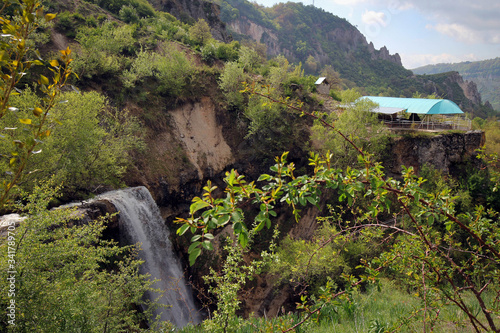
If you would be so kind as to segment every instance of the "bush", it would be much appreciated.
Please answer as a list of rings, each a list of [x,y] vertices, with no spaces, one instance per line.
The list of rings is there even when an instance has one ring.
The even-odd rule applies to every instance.
[[[72,92],[63,94],[60,101],[52,111],[53,116],[61,122],[52,135],[46,138],[40,146],[40,151],[32,157],[28,165],[29,170],[38,170],[27,177],[22,187],[28,191],[32,188],[35,180],[41,180],[53,177],[56,184],[64,183],[66,193],[73,194],[81,190],[92,191],[101,186],[118,187],[121,183],[120,179],[130,162],[128,152],[135,148],[141,148],[142,140],[136,136],[139,129],[137,121],[124,110],[119,113],[108,107],[105,97],[95,92],[80,94]],[[19,114],[30,113],[30,106],[38,104],[38,97],[29,89],[22,94],[14,98],[12,102],[19,110]],[[3,118],[1,126],[14,126],[15,119]]]
[[[45,209],[56,192],[50,186],[44,183],[24,198],[26,205],[18,207],[29,216],[15,229],[23,237],[17,238],[16,263],[16,280],[15,301],[17,315],[15,319],[15,332],[107,332],[140,331],[139,323],[148,319],[146,314],[137,312],[132,304],[140,305],[145,303],[142,299],[144,292],[150,289],[151,284],[146,276],[138,274],[141,261],[136,259],[137,251],[132,247],[118,247],[115,242],[104,241],[101,237],[106,226],[104,219],[83,224],[73,209]],[[9,277],[7,255],[0,259],[0,276],[4,282]],[[1,307],[6,308],[9,303],[7,283],[2,283],[0,301]],[[0,316],[0,330],[4,332],[11,331],[7,329],[6,310]],[[8,242],[4,241],[0,243],[0,249],[6,254]]]
[[[116,26],[115,23],[107,22],[98,28],[92,28],[86,27],[79,29],[76,39],[81,45],[81,50],[78,52],[72,65],[75,72],[80,76],[91,78],[96,76],[115,75],[120,72],[126,63],[123,55],[133,52],[136,41],[134,37],[135,29],[131,26]]]
[[[57,15],[57,19],[55,25],[56,30],[66,35],[67,37],[74,38],[76,37],[78,28],[87,24],[86,20],[81,14],[77,13],[72,13],[65,11]]]
[[[201,49],[201,54],[202,60],[206,63],[210,65],[215,61],[217,57],[216,53],[217,49],[215,45],[213,43],[205,45]]]
[[[243,89],[242,82],[246,81],[246,76],[243,70],[238,63],[234,62],[229,62],[225,64],[223,72],[220,77],[219,86],[223,92],[224,95],[229,106],[233,108],[239,109],[243,107],[244,99],[244,95],[239,92]]]
[[[378,119],[377,114],[368,111],[375,106],[373,103],[358,100],[361,95],[352,88],[341,93],[343,105],[350,105],[339,115],[334,112],[325,116],[328,122],[332,123],[335,122],[335,128],[344,133],[349,133],[349,138],[359,147],[365,151],[373,154],[380,159],[386,151],[385,148],[388,143],[388,133],[386,128]],[[334,154],[336,167],[357,166],[357,151],[354,150],[349,142],[345,140],[334,131],[328,130],[317,121],[312,129],[313,140],[315,140],[323,151],[329,150]]]
[[[127,23],[137,23],[139,19],[139,17],[135,8],[130,6],[123,6],[120,10],[119,12],[119,16],[121,20]]]
[[[159,53],[147,51],[140,51],[137,55],[133,62],[130,70],[124,71],[122,81],[125,87],[132,88],[138,82],[143,82],[147,78],[154,78],[158,83],[156,90],[160,94],[171,96],[180,96],[182,93],[189,77],[193,71],[193,66],[184,53],[166,46],[164,53]]]
[[[221,60],[224,61],[234,61],[238,60],[238,56],[239,44],[236,40],[230,43],[231,44],[220,43],[217,48],[216,53],[216,57]]]

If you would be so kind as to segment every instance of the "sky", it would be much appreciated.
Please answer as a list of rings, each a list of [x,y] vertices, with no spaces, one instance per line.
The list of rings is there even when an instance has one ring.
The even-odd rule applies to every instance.
[[[302,0],[303,5],[314,5],[340,17],[347,19],[351,24],[355,25],[366,38],[368,42],[373,42],[376,49],[386,46],[391,54],[400,53],[404,68],[411,69],[429,64],[484,60],[500,57],[500,0]],[[269,6],[287,0],[254,0],[259,4]]]

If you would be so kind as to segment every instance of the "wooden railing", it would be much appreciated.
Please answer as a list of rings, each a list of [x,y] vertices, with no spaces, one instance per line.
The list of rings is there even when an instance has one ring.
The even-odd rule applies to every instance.
[[[467,131],[471,129],[471,120],[466,118],[460,117],[447,117],[437,118],[425,119],[421,121],[413,121],[406,119],[398,119],[390,121],[388,120],[383,121],[386,126],[392,129],[399,129],[416,130],[414,131],[423,130],[458,130]]]

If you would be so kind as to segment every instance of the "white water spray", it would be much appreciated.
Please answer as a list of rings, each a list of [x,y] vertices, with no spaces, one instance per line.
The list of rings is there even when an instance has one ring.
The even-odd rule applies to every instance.
[[[144,186],[108,192],[101,195],[96,199],[107,199],[114,205],[119,212],[120,224],[120,237],[125,237],[125,241],[130,244],[141,243],[141,249],[138,256],[145,261],[141,268],[140,274],[150,273],[152,279],[162,279],[152,287],[164,290],[164,295],[158,302],[171,307],[165,308],[160,308],[154,313],[153,318],[160,314],[163,321],[168,320],[180,328],[190,323],[197,324],[202,320],[194,304],[193,297],[190,289],[186,285],[180,264],[173,252],[169,237],[169,232],[164,223],[157,206],[149,192]],[[152,292],[145,296],[152,301],[158,298],[159,294]]]

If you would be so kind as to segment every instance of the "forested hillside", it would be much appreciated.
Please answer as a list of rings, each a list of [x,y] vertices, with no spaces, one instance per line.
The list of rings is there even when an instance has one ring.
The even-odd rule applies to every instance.
[[[437,94],[458,101],[468,112],[486,117],[490,111],[456,73],[416,76],[402,67],[397,56],[391,56],[386,49],[376,50],[345,20],[307,5],[287,4],[265,9],[243,1],[216,4],[199,1],[93,0],[30,0],[5,2],[0,12],[3,33],[0,42],[0,213],[20,213],[19,219],[7,219],[0,229],[0,332],[331,332],[440,331],[445,332],[500,331],[500,245],[499,142],[493,135],[490,147],[477,151],[485,141],[482,131],[391,132],[371,110],[377,105],[359,98],[366,92],[390,95]],[[153,291],[151,278],[139,270],[145,266],[136,254],[148,250],[114,233],[124,225],[117,208],[109,200],[83,218],[73,205],[50,209],[76,200],[88,200],[109,190],[140,185],[139,197],[150,191],[158,210],[158,221],[172,231],[173,256],[179,254],[199,308],[196,317],[204,319],[179,328],[152,315],[159,308],[170,306],[144,296]],[[315,83],[320,71],[335,83],[329,95],[317,94]],[[473,124],[500,134],[499,123],[477,118]],[[218,11],[234,31],[252,33],[248,36],[226,34]],[[146,228],[154,228],[150,218],[137,220]],[[167,248],[161,238],[156,246]]]
[[[454,71],[458,72],[465,79],[475,82],[482,97],[484,102],[489,101],[495,110],[500,111],[500,58],[494,58],[496,59],[472,62],[466,62],[451,64],[439,64],[420,67],[412,70],[415,74],[433,74]]]
[[[269,8],[250,3],[246,0],[216,1],[221,7],[221,18],[238,41],[251,40],[265,45],[270,56],[283,54],[292,62],[297,63],[301,62],[306,73],[316,75],[329,75],[336,78],[343,87],[361,87],[364,94],[371,95],[398,96],[410,97],[417,93],[428,95],[434,94],[454,101],[465,111],[477,116],[484,118],[495,113],[488,105],[484,106],[475,96],[474,87],[466,87],[462,79],[450,73],[445,80],[442,75],[437,76],[429,75],[423,77],[417,76],[403,67],[398,54],[391,55],[386,47],[376,50],[357,29],[346,20],[324,10],[310,5],[306,6],[301,3],[281,3]]]

